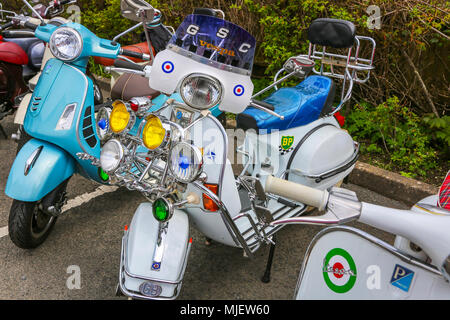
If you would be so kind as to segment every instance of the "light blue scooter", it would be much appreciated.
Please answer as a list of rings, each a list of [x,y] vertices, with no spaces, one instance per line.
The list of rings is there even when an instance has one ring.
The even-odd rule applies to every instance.
[[[99,38],[81,24],[71,22],[60,26],[47,24],[35,25],[29,22],[27,17],[21,17],[20,24],[35,31],[35,36],[49,44],[52,53],[55,57],[46,63],[32,96],[24,121],[23,128],[30,140],[24,141],[11,168],[5,191],[6,195],[14,199],[10,210],[9,223],[9,234],[12,241],[19,247],[27,249],[39,246],[47,237],[61,212],[66,199],[66,188],[70,177],[76,173],[102,184],[108,184],[109,176],[100,169],[89,162],[78,159],[76,153],[85,153],[99,159],[101,142],[100,126],[96,124],[94,104],[94,89],[92,80],[85,74],[89,57],[93,56],[116,59],[120,56],[126,56],[143,60],[149,60],[151,56],[122,49],[117,42]],[[132,20],[141,19],[142,23],[152,22],[155,16],[155,9],[148,4],[148,9],[133,13],[133,8],[127,8],[126,12]],[[162,94],[152,100],[152,106],[149,111],[154,111],[160,108],[169,97]],[[130,63],[123,60],[115,60],[115,66],[126,71]],[[224,115],[216,106],[211,110],[214,116]],[[142,118],[136,120],[134,130],[139,126]],[[175,96],[170,97],[178,100],[182,99]],[[141,73],[145,73],[144,66]],[[22,0],[30,7],[27,1]],[[134,30],[136,26],[127,31]]]
[[[93,81],[85,74],[89,57],[94,56],[116,59],[120,55],[149,61],[150,56],[125,50],[116,42],[99,38],[85,27],[80,24],[71,22],[58,27],[50,24],[33,25],[24,16],[20,22],[23,26],[34,29],[36,37],[48,43],[55,58],[49,60],[46,64],[34,92],[27,110],[23,126],[24,131],[30,138],[19,151],[11,168],[5,191],[6,195],[14,199],[10,210],[9,223],[9,232],[11,240],[20,248],[34,248],[40,245],[48,236],[65,202],[66,187],[70,177],[76,173],[106,185],[109,179],[108,175],[86,161],[77,160],[76,153],[83,152],[99,158],[100,152],[100,143],[95,118]],[[161,105],[169,98],[163,94],[152,101],[154,109]]]

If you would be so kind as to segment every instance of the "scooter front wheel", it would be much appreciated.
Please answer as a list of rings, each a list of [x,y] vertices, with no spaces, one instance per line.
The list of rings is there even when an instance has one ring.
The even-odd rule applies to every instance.
[[[16,200],[14,200],[10,212],[8,225],[10,238],[14,244],[23,249],[32,249],[37,247],[44,242],[50,233],[57,219],[57,217],[48,214],[39,208],[40,201],[34,202],[27,202]]]

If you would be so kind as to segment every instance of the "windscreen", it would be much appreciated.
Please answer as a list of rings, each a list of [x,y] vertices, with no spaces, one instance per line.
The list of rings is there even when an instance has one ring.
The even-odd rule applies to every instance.
[[[226,65],[246,70],[251,71],[253,64],[256,42],[254,37],[242,28],[228,21],[211,16],[194,14],[186,17],[177,30],[170,41],[170,44],[174,45],[197,55]]]

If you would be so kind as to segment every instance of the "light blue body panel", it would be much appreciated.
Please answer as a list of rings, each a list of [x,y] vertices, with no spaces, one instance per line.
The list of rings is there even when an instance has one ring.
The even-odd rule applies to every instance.
[[[81,68],[86,68],[90,56],[95,56],[114,59],[117,58],[121,48],[119,44],[113,44],[111,40],[102,39],[98,37],[88,29],[82,25],[77,23],[70,22],[59,27],[48,24],[44,26],[39,26],[35,32],[36,37],[48,43],[50,40],[52,33],[57,29],[61,27],[68,27],[77,31],[80,35],[83,41],[83,49],[79,57],[73,61],[70,62],[71,64]]]
[[[66,151],[50,143],[35,139],[30,139],[22,148],[17,155],[10,171],[5,190],[6,195],[14,199],[23,201],[32,202],[40,200],[62,182],[74,174],[76,170],[76,163],[73,157],[69,155]],[[25,164],[35,150],[41,146],[43,147],[33,166],[29,171],[25,176]]]
[[[284,116],[284,120],[269,114],[261,110],[249,107],[241,114],[251,116],[256,122],[257,129],[265,129],[268,133],[272,130],[284,130],[308,124],[316,120],[320,117],[321,113],[330,93],[333,89],[333,84],[330,78],[322,76],[313,75],[308,77],[298,85],[294,87],[285,88],[281,88],[270,95],[265,101],[271,104],[275,107],[275,112],[280,115]]]
[[[77,68],[56,59],[50,59],[47,63],[34,91],[24,121],[24,130],[32,137],[53,143],[71,155],[81,166],[80,174],[97,182],[104,183],[98,175],[98,169],[87,161],[79,160],[75,155],[80,152],[88,153],[97,158],[100,156],[100,142],[97,135],[94,113],[93,81]],[[56,130],[57,125],[67,106],[75,103],[71,127],[65,130]]]

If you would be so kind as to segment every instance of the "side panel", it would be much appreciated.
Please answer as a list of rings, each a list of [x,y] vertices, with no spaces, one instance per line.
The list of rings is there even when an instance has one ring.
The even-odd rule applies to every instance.
[[[340,167],[350,162],[355,156],[356,147],[350,135],[344,130],[340,129],[338,124],[334,117],[324,117],[306,125],[280,131],[274,131],[269,134],[257,134],[247,131],[242,148],[254,157],[248,170],[254,177],[258,173],[263,184],[267,175],[279,176],[285,172],[289,162],[291,162],[288,180],[322,190],[334,185],[350,173],[353,166],[340,173],[318,182],[311,178],[304,177],[307,175],[319,175],[323,173]],[[247,163],[247,157],[239,157],[243,164]],[[299,143],[301,144],[297,152],[294,151]],[[285,144],[289,139],[291,144]]]
[[[63,150],[55,145],[42,141],[36,139],[32,139],[25,144],[17,155],[10,171],[5,190],[6,195],[14,199],[31,202],[40,200],[62,182],[71,176],[75,172],[76,166],[74,159]],[[31,163],[33,152],[42,147],[41,151],[35,158],[34,163],[28,171],[28,175],[25,175],[25,168],[27,161]]]
[[[81,70],[56,59],[50,59],[46,64],[38,81],[26,113],[24,121],[24,129],[30,135],[40,140],[49,141],[63,149],[75,158],[78,152],[88,153],[97,158],[100,154],[100,145],[95,126],[93,84],[91,79]],[[92,166],[90,162],[77,160],[81,167],[81,174],[102,183],[98,175],[98,168]],[[58,127],[58,123],[63,117],[68,118],[63,127]]]
[[[66,64],[56,59],[50,59],[45,66],[34,92],[24,120],[24,129],[30,135],[36,138],[52,142],[70,153],[74,155],[78,152],[88,152],[98,146],[98,141],[95,130],[93,118],[93,87],[92,82],[85,74],[75,67]],[[57,129],[58,122],[65,112],[66,106],[75,105],[68,122],[63,129]],[[93,143],[89,145],[87,141],[90,137],[94,138]],[[91,129],[85,135],[83,130]],[[97,154],[91,154],[97,156]]]
[[[373,299],[389,300],[394,299],[450,299],[450,287],[439,272],[428,265],[412,260],[410,256],[399,253],[395,248],[372,236],[357,229],[348,227],[335,227],[326,229],[315,237],[306,254],[300,275],[295,298],[300,299],[350,299],[354,300]]]

